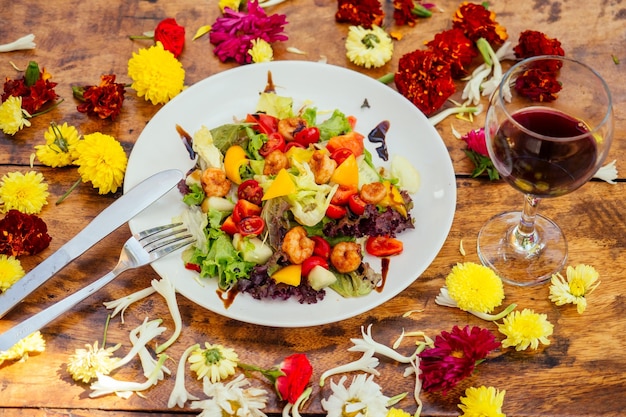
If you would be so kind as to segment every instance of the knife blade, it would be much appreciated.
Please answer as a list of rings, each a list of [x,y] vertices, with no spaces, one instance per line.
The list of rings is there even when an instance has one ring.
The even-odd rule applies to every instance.
[[[69,263],[150,205],[171,190],[183,177],[182,171],[172,169],[160,172],[144,180],[135,186],[105,209],[74,237],[0,295],[0,319],[21,301]]]

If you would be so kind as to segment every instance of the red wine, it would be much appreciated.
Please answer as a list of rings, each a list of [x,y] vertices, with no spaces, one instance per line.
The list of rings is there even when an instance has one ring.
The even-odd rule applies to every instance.
[[[589,132],[585,124],[581,121],[556,110],[536,107],[522,110],[513,114],[512,118],[527,129],[540,134],[551,139],[540,139],[527,134],[514,125],[511,121],[505,121],[499,128],[493,140],[493,161],[500,174],[515,188],[525,193],[540,197],[552,197],[562,195],[572,191],[583,185],[595,172],[597,155],[596,140]],[[564,139],[575,136],[579,137],[575,140]]]

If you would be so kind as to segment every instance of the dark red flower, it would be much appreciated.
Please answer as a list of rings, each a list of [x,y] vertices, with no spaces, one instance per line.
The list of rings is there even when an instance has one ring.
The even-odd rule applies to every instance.
[[[450,65],[442,60],[431,50],[416,50],[401,57],[398,64],[398,69],[394,76],[394,81],[398,91],[415,105],[427,116],[436,112],[455,91],[456,89],[451,73]]]
[[[39,110],[47,103],[56,100],[58,96],[54,89],[58,83],[50,81],[52,75],[44,71],[39,73],[39,77],[32,85],[28,86],[25,81],[25,77],[15,80],[6,78],[4,86],[4,91],[1,97],[3,103],[9,96],[22,97],[22,108],[27,111],[30,115],[34,115]]]
[[[399,26],[407,25],[411,27],[415,25],[416,17],[412,12],[414,5],[413,0],[393,0],[394,11],[393,16],[395,24]]]
[[[548,102],[556,99],[562,87],[560,83],[557,79],[557,72],[550,71],[546,71],[540,68],[530,68],[518,76],[515,82],[515,88],[518,93],[536,102]]]
[[[281,399],[286,400],[292,404],[302,395],[308,384],[312,375],[313,369],[306,355],[304,354],[295,354],[286,357],[282,363],[277,367],[282,371],[283,375],[278,377],[275,383],[275,387]]]
[[[501,45],[508,37],[507,30],[495,21],[495,13],[490,11],[482,4],[463,2],[459,8],[455,13],[453,17],[453,28],[458,28],[462,30],[468,38],[474,42],[481,38],[485,38],[493,48]]]
[[[215,47],[214,52],[222,62],[232,59],[241,64],[251,63],[252,58],[248,52],[252,45],[252,41],[256,39],[262,39],[269,43],[288,40],[288,36],[283,33],[286,23],[286,15],[278,14],[267,16],[264,10],[254,1],[248,1],[247,8],[247,13],[225,8],[223,16],[217,19],[212,27],[209,35],[210,41]]]
[[[335,14],[335,20],[340,23],[348,23],[352,25],[359,26],[369,29],[374,25],[381,26],[384,18],[384,14],[379,0],[338,0],[338,8]]]
[[[521,33],[519,39],[518,43],[514,48],[515,56],[520,59],[523,59],[535,56],[544,55],[553,55],[564,56],[565,54],[560,42],[556,39],[548,38],[543,32],[528,30]],[[558,71],[562,65],[560,61],[547,61],[541,61],[541,68],[548,71]]]
[[[182,52],[185,42],[185,28],[177,24],[176,20],[173,18],[166,18],[159,23],[156,28],[154,34],[154,40],[161,42],[165,50],[170,51],[177,58]]]
[[[462,78],[468,74],[466,67],[471,64],[473,59],[478,55],[478,51],[475,45],[464,33],[460,28],[454,28],[436,34],[433,40],[430,41],[425,45],[439,57],[450,64],[452,76],[457,79]]]
[[[100,84],[97,86],[73,87],[72,90],[75,97],[83,102],[76,107],[79,112],[95,115],[102,119],[109,117],[113,120],[120,114],[124,99],[125,87],[123,83],[115,83],[116,76],[112,74],[102,75]]]
[[[0,222],[0,253],[2,254],[16,257],[24,255],[31,255],[39,253],[48,247],[51,239],[47,232],[47,226],[43,220],[37,216],[32,214],[25,214],[13,209],[8,211],[4,218]]]
[[[465,141],[467,145],[468,149],[476,152],[484,156],[488,156],[488,151],[487,149],[484,128],[485,127],[481,128],[469,131],[469,132],[460,138]]]
[[[435,338],[434,347],[423,351],[420,355],[420,378],[423,384],[423,389],[427,392],[441,391],[444,395],[462,380],[471,375],[475,368],[476,364],[486,358],[489,353],[501,345],[490,331],[476,326],[472,327],[466,326],[462,329],[455,325],[451,332],[443,332]]]

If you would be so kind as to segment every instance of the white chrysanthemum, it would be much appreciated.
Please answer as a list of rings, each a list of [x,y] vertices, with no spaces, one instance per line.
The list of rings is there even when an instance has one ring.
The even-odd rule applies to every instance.
[[[600,283],[598,280],[599,276],[598,272],[591,266],[582,264],[575,267],[568,266],[566,272],[567,278],[565,278],[559,273],[552,276],[550,290],[549,299],[558,306],[570,303],[576,305],[578,313],[581,314],[585,311],[587,304],[586,295],[590,294]]]
[[[391,37],[379,26],[373,25],[371,29],[366,29],[361,26],[350,26],[348,35],[345,43],[346,49],[346,55],[350,61],[357,65],[367,68],[377,68],[382,66],[390,60],[393,54],[393,43]]]
[[[372,417],[385,416],[387,412],[387,406],[389,398],[383,394],[379,385],[373,381],[373,375],[359,374],[353,378],[352,383],[346,388],[344,384],[347,378],[346,375],[342,377],[337,385],[331,381],[332,395],[327,399],[321,399],[321,406],[327,411],[327,417],[340,417],[348,415],[356,417]]]
[[[208,377],[204,377],[203,382],[203,391],[210,398],[205,400],[191,402],[191,408],[204,410],[198,416],[205,417],[246,416],[249,417],[266,417],[262,410],[266,405],[268,397],[268,392],[262,388],[248,387],[251,383],[242,373],[238,377],[226,384],[220,382],[212,383]]]
[[[107,348],[99,348],[96,340],[93,345],[86,344],[87,349],[77,348],[74,354],[68,360],[67,369],[74,380],[86,383],[97,377],[98,374],[108,375],[115,367],[120,359],[111,355],[121,346],[120,344]]]

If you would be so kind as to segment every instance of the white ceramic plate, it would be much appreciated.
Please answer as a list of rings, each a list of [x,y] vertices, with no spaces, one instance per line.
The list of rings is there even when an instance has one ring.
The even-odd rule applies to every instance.
[[[192,135],[203,125],[212,128],[245,117],[246,113],[254,112],[259,93],[265,89],[269,70],[272,75],[277,94],[294,98],[294,109],[309,102],[320,111],[338,109],[357,118],[356,130],[366,135],[383,120],[390,121],[387,142],[390,157],[397,153],[408,158],[421,175],[421,188],[413,195],[415,228],[401,233],[399,237],[404,242],[404,253],[391,259],[384,289],[360,298],[344,298],[327,289],[325,300],[312,305],[303,305],[294,300],[282,301],[258,301],[245,294],[239,294],[227,309],[217,293],[215,280],[200,282],[195,273],[185,269],[179,256],[173,255],[151,264],[158,274],[171,279],[180,293],[200,306],[227,317],[250,323],[275,327],[305,327],[335,322],[352,317],[381,305],[402,291],[421,275],[437,255],[448,235],[454,215],[456,203],[456,182],[450,158],[443,141],[424,115],[411,103],[391,88],[363,74],[332,65],[302,61],[276,61],[272,63],[247,65],[216,74],[188,88],[164,106],[146,126],[137,141],[130,156],[124,184],[125,192],[150,175],[165,169],[176,168],[185,173],[193,164],[175,128],[177,123]],[[169,223],[185,209],[179,193],[175,188],[129,222],[133,232],[152,226]],[[389,166],[378,158],[374,145],[365,140],[377,166]],[[371,266],[380,271],[382,262],[377,258],[367,258]]]

